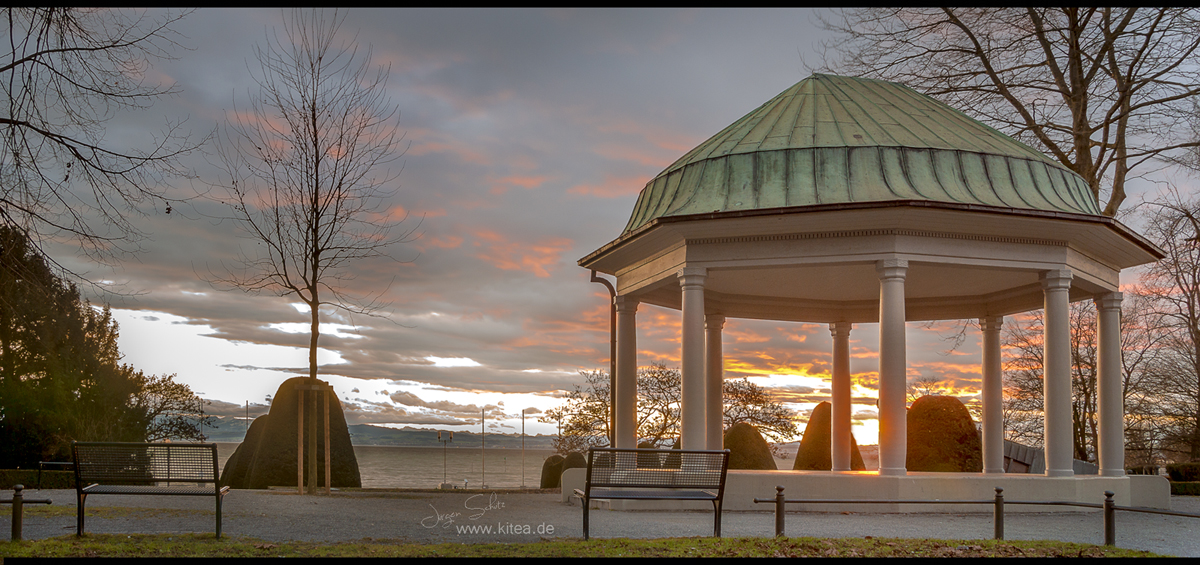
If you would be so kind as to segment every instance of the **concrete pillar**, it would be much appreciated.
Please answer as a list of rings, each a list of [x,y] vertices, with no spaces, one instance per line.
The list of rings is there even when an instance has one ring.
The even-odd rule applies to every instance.
[[[681,285],[682,298],[681,407],[681,448],[685,450],[703,450],[707,447],[705,416],[704,284],[707,271],[703,268],[685,268],[676,273]]]
[[[706,356],[706,449],[715,450],[723,449],[723,368],[722,331],[725,320],[724,316],[716,314],[707,314],[705,318],[706,340],[705,348]]]
[[[880,412],[879,469],[880,475],[906,475],[906,344],[905,279],[908,266],[907,259],[887,259],[878,262],[876,268],[880,280],[879,365],[879,406]]]
[[[1098,334],[1098,412],[1099,426],[1098,455],[1101,476],[1124,477],[1124,445],[1122,375],[1120,321],[1122,294],[1117,291],[1096,298]]]
[[[637,369],[636,322],[636,312],[639,302],[630,296],[623,295],[614,297],[617,314],[616,388],[616,403],[613,408],[615,416],[615,447],[632,449],[637,447],[637,418],[636,414],[637,392],[636,373]]]
[[[834,322],[829,325],[833,341],[832,396],[831,425],[831,458],[833,471],[851,471],[851,374],[849,366],[850,356],[849,337],[852,326],[851,322]]]
[[[1069,315],[1069,292],[1072,276],[1068,269],[1048,271],[1042,275],[1045,305],[1044,338],[1044,368],[1043,375],[1044,397],[1044,445],[1047,477],[1073,476],[1071,380],[1071,349]]]
[[[983,318],[979,320],[982,332],[982,391],[983,413],[982,431],[983,473],[1004,473],[1003,462],[1004,457],[1003,411],[1002,399],[1003,395],[1001,346],[1000,334],[1003,321],[1003,316]]]

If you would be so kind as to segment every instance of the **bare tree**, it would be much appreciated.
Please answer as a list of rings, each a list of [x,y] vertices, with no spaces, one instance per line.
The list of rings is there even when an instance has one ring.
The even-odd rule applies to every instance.
[[[152,61],[170,58],[179,45],[173,27],[186,13],[169,13],[154,19],[139,11],[66,8],[7,8],[2,9],[8,25],[0,33],[6,53],[0,61],[0,84],[6,105],[0,112],[0,223],[19,227],[31,236],[33,245],[44,254],[44,239],[74,240],[88,256],[101,261],[127,250],[143,235],[134,221],[148,204],[169,214],[172,206],[162,193],[165,179],[184,173],[177,159],[196,148],[175,121],[143,148],[118,148],[106,141],[106,123],[122,111],[147,109],[157,98],[176,92],[175,86],[149,83],[146,78]]]
[[[1013,317],[1004,325],[1003,342],[1008,351],[1004,369],[1005,392],[1004,413],[1006,439],[1033,446],[1041,446],[1044,419],[1043,372],[1043,310],[1038,310],[1026,316]],[[1158,421],[1161,413],[1159,405],[1163,398],[1154,374],[1161,360],[1169,335],[1161,325],[1160,316],[1152,310],[1150,301],[1141,294],[1129,293],[1123,303],[1121,317],[1123,400],[1126,423],[1146,423]],[[1071,304],[1070,312],[1072,365],[1072,400],[1073,458],[1085,461],[1095,461],[1098,442],[1098,394],[1096,309],[1093,301],[1080,301]]]
[[[1105,215],[1115,216],[1126,197],[1126,183],[1142,165],[1155,162],[1197,166],[1197,103],[1200,99],[1200,10],[1179,8],[921,8],[847,9],[821,23],[838,36],[826,43],[827,64],[834,72],[897,81],[937,98],[1035,146],[1085,178]]]
[[[1147,204],[1143,214],[1145,235],[1162,248],[1167,256],[1146,269],[1141,278],[1142,290],[1151,301],[1165,331],[1165,354],[1156,360],[1155,385],[1162,395],[1156,404],[1165,416],[1161,426],[1169,429],[1167,440],[1190,461],[1200,459],[1200,350],[1197,346],[1200,342],[1200,201],[1173,192],[1162,199]]]
[[[557,423],[560,427],[554,446],[558,452],[583,451],[590,447],[604,447],[609,445],[609,378],[605,371],[580,371],[585,381],[583,386],[577,385],[560,407],[548,411],[538,419],[545,423]],[[637,370],[637,436],[639,444],[649,444],[659,447],[670,447],[679,435],[681,412],[681,372],[660,364],[654,364]],[[797,415],[772,397],[769,392],[743,378],[723,381],[723,429],[727,430],[736,423],[745,422],[755,426],[769,439],[787,441],[799,434],[795,421]]]
[[[380,295],[354,296],[344,286],[355,277],[349,266],[371,258],[396,258],[389,254],[391,245],[411,241],[414,229],[397,230],[407,216],[394,217],[389,200],[397,193],[392,184],[400,172],[390,167],[404,154],[402,135],[398,133],[399,110],[386,95],[387,68],[372,65],[370,48],[361,54],[355,42],[338,40],[345,14],[296,10],[285,16],[284,35],[270,34],[265,47],[254,51],[260,67],[255,78],[260,92],[251,96],[249,112],[232,112],[219,151],[225,176],[222,183],[237,222],[256,244],[257,254],[243,254],[240,270],[216,281],[247,291],[294,296],[308,306],[310,315],[309,378],[315,384],[322,308],[328,306],[352,314],[378,314]],[[315,465],[315,420],[310,420],[310,464]],[[310,473],[310,485],[315,487],[316,473]]]

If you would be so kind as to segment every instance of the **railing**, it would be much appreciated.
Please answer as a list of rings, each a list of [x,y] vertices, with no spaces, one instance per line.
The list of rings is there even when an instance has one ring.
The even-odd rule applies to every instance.
[[[0,500],[0,504],[12,504],[11,537],[12,542],[21,541],[22,537],[23,504],[52,504],[52,501],[48,499],[24,499],[22,492],[23,490],[23,485],[18,484],[14,486],[13,498]]]
[[[1102,504],[1068,501],[1005,501],[1002,488],[995,487],[995,497],[990,500],[898,500],[828,499],[785,499],[783,486],[776,486],[776,496],[772,499],[754,499],[754,503],[775,503],[775,536],[784,537],[785,513],[785,505],[792,503],[817,504],[991,504],[994,508],[993,512],[994,540],[1004,540],[1004,508],[1006,504],[1067,506],[1104,509],[1104,545],[1115,546],[1116,532],[1115,514],[1116,510],[1196,518],[1200,518],[1200,514],[1195,514],[1140,507],[1117,506],[1113,500],[1114,492],[1105,491],[1105,499]]]

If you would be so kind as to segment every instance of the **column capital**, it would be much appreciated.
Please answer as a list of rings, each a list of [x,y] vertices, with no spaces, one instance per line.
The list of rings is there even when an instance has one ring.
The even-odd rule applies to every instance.
[[[636,312],[640,302],[637,298],[629,295],[618,295],[613,298],[613,302],[616,308],[619,313],[626,312]]]
[[[902,279],[906,276],[906,272],[908,268],[908,261],[904,259],[898,259],[897,258],[880,260],[876,262],[876,270],[881,280],[890,279]]]
[[[1117,310],[1119,311],[1122,305],[1123,295],[1121,292],[1112,292],[1094,297],[1094,302],[1099,310]]]
[[[843,336],[848,336],[852,329],[853,324],[851,322],[843,321],[833,322],[828,325],[832,336],[834,337]]]
[[[702,287],[707,277],[707,269],[703,267],[686,267],[679,270],[676,274],[680,282],[681,286],[685,287],[694,286],[700,286]]]
[[[1003,316],[994,316],[990,317],[984,317],[979,319],[979,322],[982,332],[994,331],[1000,331],[1003,325]]]
[[[721,314],[705,314],[705,327],[709,330],[718,330],[722,329],[726,320],[725,316]]]
[[[1043,289],[1048,290],[1069,289],[1073,276],[1069,269],[1056,269],[1043,272],[1041,278]]]

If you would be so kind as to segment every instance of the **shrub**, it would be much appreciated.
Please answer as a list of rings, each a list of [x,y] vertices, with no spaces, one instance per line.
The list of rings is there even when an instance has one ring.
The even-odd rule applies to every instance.
[[[832,470],[831,437],[831,404],[827,402],[822,402],[815,407],[810,417],[797,452],[796,458],[793,465],[793,470]],[[851,470],[865,470],[865,465],[853,434],[851,434]]]
[[[37,469],[0,469],[0,489],[12,489],[14,485],[20,484],[27,490],[38,487],[37,479],[38,473]],[[52,470],[44,470],[42,474],[41,489],[75,489],[74,471]]]
[[[777,470],[777,466],[771,453],[770,448],[755,426],[745,422],[739,422],[726,431],[723,441],[724,447],[730,450],[728,469],[759,470]]]
[[[1170,480],[1176,482],[1193,482],[1200,481],[1200,462],[1187,462],[1189,463],[1173,464],[1167,465],[1167,472]]]
[[[1171,495],[1186,496],[1200,496],[1200,482],[1170,482]]]
[[[982,472],[982,447],[979,434],[969,413],[961,401],[954,397],[929,395],[918,398],[909,409],[907,417],[907,470],[922,472]]]

